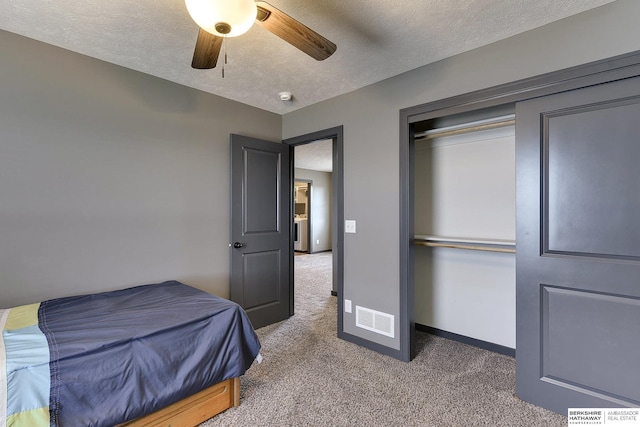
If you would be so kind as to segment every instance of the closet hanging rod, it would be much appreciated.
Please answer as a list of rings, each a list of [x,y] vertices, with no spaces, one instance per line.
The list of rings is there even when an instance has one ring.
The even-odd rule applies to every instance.
[[[467,245],[452,243],[448,243],[426,242],[417,241],[413,243],[416,245],[432,247],[440,247],[471,250],[491,252],[512,253],[516,253],[516,248],[503,248],[491,246],[471,245]]]
[[[433,247],[441,247],[461,249],[508,253],[516,253],[515,241],[511,240],[495,239],[454,238],[450,237],[419,235],[414,235],[414,245]]]
[[[476,131],[492,129],[515,125],[515,114],[511,114],[509,115],[501,116],[462,124],[433,129],[432,129],[414,134],[414,140],[421,139],[431,139]]]

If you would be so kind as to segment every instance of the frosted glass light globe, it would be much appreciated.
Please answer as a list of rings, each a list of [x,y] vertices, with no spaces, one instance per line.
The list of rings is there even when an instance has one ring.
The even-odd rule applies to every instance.
[[[223,37],[234,37],[245,33],[253,24],[256,18],[257,8],[254,0],[185,0],[186,7],[193,20],[203,29],[212,34]],[[228,28],[219,24],[227,24]]]

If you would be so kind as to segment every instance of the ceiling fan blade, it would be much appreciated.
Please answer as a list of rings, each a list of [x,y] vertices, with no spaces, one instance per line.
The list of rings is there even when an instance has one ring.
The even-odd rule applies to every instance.
[[[208,32],[200,28],[197,39],[191,66],[197,69],[208,69],[215,68],[222,44],[224,39]]]
[[[319,61],[327,58],[333,54],[337,48],[335,44],[285,13],[268,3],[261,1],[257,1],[256,4],[258,9],[256,21],[261,26],[310,56]]]

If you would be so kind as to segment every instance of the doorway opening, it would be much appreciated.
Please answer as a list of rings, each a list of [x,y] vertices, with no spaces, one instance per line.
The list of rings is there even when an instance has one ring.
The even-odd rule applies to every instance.
[[[292,178],[291,201],[292,219],[292,248],[291,252],[292,262],[292,291],[296,275],[294,253],[296,258],[305,257],[316,259],[322,266],[317,267],[326,271],[330,266],[330,294],[338,297],[337,306],[338,336],[342,331],[342,303],[341,299],[343,283],[343,225],[344,221],[343,204],[343,163],[342,156],[343,132],[341,126],[285,140],[283,142],[291,146]],[[313,263],[306,263],[306,268]]]
[[[305,255],[315,255],[324,254],[324,256],[315,256],[318,260],[325,259],[324,263],[320,262],[314,263],[305,262],[305,265],[317,265],[319,274],[333,269],[332,257],[327,255],[333,250],[332,239],[332,229],[334,220],[332,216],[333,170],[333,139],[325,139],[293,146],[294,170],[294,186],[293,190],[294,210],[294,229],[292,234],[295,257],[294,262],[294,280],[298,281],[302,277],[298,267],[304,262],[296,256]],[[329,292],[333,295],[337,295],[333,286],[332,273],[328,277]]]

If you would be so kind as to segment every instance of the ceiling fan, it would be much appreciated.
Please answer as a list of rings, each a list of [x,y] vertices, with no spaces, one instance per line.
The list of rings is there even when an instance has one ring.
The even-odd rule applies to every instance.
[[[300,50],[317,60],[324,60],[333,54],[337,48],[335,44],[282,11],[264,1],[244,0],[185,0],[188,12],[200,28],[196,43],[191,66],[197,69],[210,69],[215,67],[225,37],[234,37],[245,33],[255,22]]]

